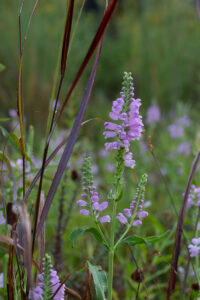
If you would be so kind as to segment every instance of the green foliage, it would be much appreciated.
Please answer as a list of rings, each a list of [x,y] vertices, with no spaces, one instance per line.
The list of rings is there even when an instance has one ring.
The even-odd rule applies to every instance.
[[[106,272],[102,270],[101,266],[98,266],[92,265],[88,260],[87,265],[88,263],[88,267],[92,275],[94,282],[94,284],[96,292],[97,300],[106,300],[105,293],[107,289],[107,279]]]
[[[143,237],[135,236],[130,236],[125,238],[121,241],[119,245],[126,243],[127,243],[131,246],[134,246],[140,244],[145,244],[147,246],[151,245],[155,243],[159,242],[165,238],[169,233],[169,231],[166,232],[158,236]]]
[[[74,247],[74,242],[76,239],[81,237],[85,232],[89,232],[92,233],[92,234],[99,243],[100,241],[103,245],[103,241],[102,237],[97,229],[93,227],[81,227],[83,228],[79,228],[75,230],[70,234],[69,238],[71,242],[73,247]]]
[[[1,71],[5,70],[6,67],[2,64],[0,62],[0,72],[3,72]]]

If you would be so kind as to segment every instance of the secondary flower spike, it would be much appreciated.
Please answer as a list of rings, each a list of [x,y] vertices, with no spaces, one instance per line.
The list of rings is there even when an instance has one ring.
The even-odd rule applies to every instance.
[[[104,122],[105,130],[103,134],[105,139],[114,139],[113,141],[105,143],[106,150],[119,150],[124,147],[125,151],[124,158],[124,163],[126,167],[134,168],[135,164],[135,160],[133,160],[132,154],[130,151],[130,145],[131,141],[138,140],[140,139],[143,129],[143,124],[141,115],[139,113],[139,109],[141,105],[141,100],[134,97],[134,90],[131,73],[124,72],[124,75],[121,94],[119,98],[114,101],[112,105],[112,110],[109,115],[114,122]]]
[[[83,164],[82,171],[82,178],[83,192],[81,195],[82,199],[79,200],[75,203],[80,207],[81,207],[80,211],[79,211],[81,215],[93,215],[98,222],[103,223],[108,223],[112,220],[111,219],[109,215],[101,216],[100,218],[100,213],[104,211],[108,206],[108,202],[107,201],[101,202],[100,201],[99,195],[96,187],[93,183],[93,179],[92,175],[90,157],[86,157]]]
[[[130,206],[130,208],[125,208],[123,211],[123,213],[118,213],[117,217],[118,221],[122,224],[129,224],[132,226],[138,226],[142,225],[142,219],[148,216],[148,212],[144,211],[143,208],[144,198],[145,188],[147,181],[147,176],[148,175],[144,174],[141,179],[138,185],[135,198],[131,203]]]

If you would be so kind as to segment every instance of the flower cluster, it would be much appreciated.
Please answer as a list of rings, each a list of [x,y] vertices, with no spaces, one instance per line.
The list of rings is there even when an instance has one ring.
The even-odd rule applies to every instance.
[[[177,152],[179,154],[185,154],[183,155],[188,156],[190,154],[191,150],[191,146],[189,142],[182,142],[178,145]]]
[[[99,217],[100,213],[105,210],[108,206],[108,202],[107,201],[101,202],[100,201],[98,193],[96,187],[93,183],[93,179],[92,176],[90,158],[88,157],[87,156],[84,160],[82,171],[83,177],[82,175],[83,187],[83,192],[81,195],[82,199],[77,201],[76,204],[80,207],[85,207],[80,210],[80,214],[85,215],[89,215],[90,213],[95,216],[96,220],[97,220],[101,223],[106,223],[111,221],[109,220],[111,220],[109,215],[104,215],[106,216]]]
[[[190,255],[191,257],[195,257],[198,256],[200,249],[200,238],[193,238],[192,241],[192,243],[188,246]]]
[[[168,126],[168,130],[170,134],[171,138],[175,139],[178,138],[182,137],[184,132],[183,126],[178,124],[172,124]]]
[[[154,104],[150,106],[147,111],[146,122],[148,124],[152,124],[156,123],[160,121],[160,115],[161,115],[159,106],[155,104]]]
[[[200,205],[200,187],[196,187],[195,185],[192,185],[190,191],[189,195],[188,196],[187,204],[187,208],[189,208],[193,205],[196,205],[198,208]],[[183,192],[183,196],[184,198],[184,194]]]
[[[135,162],[132,158],[132,154],[130,151],[130,142],[135,140],[139,140],[143,129],[143,125],[142,118],[139,114],[139,109],[141,105],[141,99],[134,99],[134,90],[131,73],[126,73],[125,71],[124,76],[122,91],[120,94],[122,96],[114,101],[113,100],[112,110],[109,115],[111,119],[119,122],[104,122],[105,130],[103,134],[106,139],[112,138],[116,138],[118,141],[109,142],[105,143],[106,150],[119,150],[122,148],[125,148],[124,161],[126,167],[134,168]]]
[[[144,202],[143,197],[144,199],[145,186],[147,182],[147,176],[145,173],[142,177],[137,189],[136,195],[135,199],[131,202],[130,207],[131,208],[126,208],[123,210],[124,214],[122,213],[118,213],[117,218],[121,224],[129,224],[133,226],[138,226],[142,225],[142,219],[148,216],[148,212],[144,211],[143,210],[143,204]]]
[[[29,292],[29,299],[32,300],[47,300],[51,299],[54,294],[57,290],[60,285],[60,281],[56,271],[54,270],[53,269],[51,264],[50,263],[50,257],[47,255],[45,255],[43,263],[43,273],[38,275],[39,282],[37,287]],[[64,300],[65,287],[64,283],[53,298],[55,300]]]
[[[127,218],[131,220],[135,211],[136,206],[136,202],[137,201],[133,200],[130,205],[130,208],[126,208],[122,211],[124,211],[124,215],[123,213],[120,213],[117,215],[117,219],[121,222],[120,223],[124,224],[128,224],[129,223],[127,219]],[[132,222],[133,227],[134,226],[138,226],[142,225],[142,223],[141,219],[146,217],[148,216],[148,212],[142,210],[142,208],[143,200],[140,200],[140,205],[138,207],[138,211],[136,215],[136,217],[137,219]]]

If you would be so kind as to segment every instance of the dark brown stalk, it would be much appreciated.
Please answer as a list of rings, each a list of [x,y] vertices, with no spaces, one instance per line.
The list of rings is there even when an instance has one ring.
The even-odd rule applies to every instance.
[[[74,4],[74,0],[70,0],[70,1],[67,18],[66,19],[65,29],[63,41],[62,53],[61,62],[61,77],[64,77],[66,68],[67,56],[69,48],[69,44],[71,32],[72,22],[73,16]]]
[[[92,299],[91,294],[90,288],[91,274],[90,270],[89,270],[87,267],[85,271],[86,273],[86,289],[85,293],[84,300],[87,300],[88,299],[88,295],[90,300]]]
[[[183,298],[184,293],[185,291],[187,280],[188,275],[191,261],[191,258],[192,257],[188,256],[188,260],[187,265],[185,271],[184,278],[183,282],[180,296],[180,300],[184,299]],[[198,223],[200,218],[200,207],[198,210],[198,214],[196,219],[194,231],[193,236],[196,237],[196,235],[198,227]]]
[[[19,27],[19,48],[20,62],[21,64],[22,54],[22,38],[21,21],[21,17],[24,4],[24,0],[22,0],[20,8],[19,17],[18,15]],[[21,94],[21,98],[22,114],[22,118],[24,121],[24,108],[22,92],[23,90],[23,78],[22,65],[21,68],[21,76],[20,83],[21,87],[20,88]],[[22,169],[23,175],[23,198],[25,194],[25,184],[26,186],[25,177],[25,159],[24,150],[22,153],[23,167],[23,171]],[[17,102],[18,104],[18,101]],[[19,111],[18,112],[19,114]]]
[[[190,191],[191,184],[200,158],[200,149],[196,156],[192,165],[190,173],[187,184],[186,190],[184,196],[184,197],[179,215],[176,233],[175,237],[175,241],[172,259],[171,266],[168,283],[167,296],[167,300],[170,300],[172,294],[175,288],[176,280],[177,268],[178,264],[178,260],[180,249],[181,240],[183,229],[185,212],[187,203],[188,196]]]

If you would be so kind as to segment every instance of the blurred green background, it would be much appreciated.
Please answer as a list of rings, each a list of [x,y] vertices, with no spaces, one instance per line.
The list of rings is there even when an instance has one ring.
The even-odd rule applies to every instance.
[[[128,0],[120,1],[111,23],[106,33],[94,91],[88,113],[97,117],[96,108],[98,104],[98,116],[102,117],[106,110],[105,105],[113,100],[121,86],[121,79],[123,71],[132,71],[138,97],[143,99],[143,109],[147,108],[153,100],[157,102],[165,112],[172,108],[176,102],[182,101],[199,108],[200,84],[200,58],[199,54],[200,44],[200,26],[197,14],[195,1],[183,0],[158,1],[154,0]],[[47,115],[50,96],[58,51],[63,29],[68,0],[51,1],[41,0],[32,21],[24,54],[23,86],[24,90],[25,113],[27,118],[27,124],[34,124],[38,133],[44,132],[42,128]],[[0,62],[7,67],[0,75],[0,87],[1,117],[7,116],[10,108],[16,108],[17,77],[19,61],[19,47],[18,24],[19,1],[6,0],[0,2],[0,17],[1,21],[0,32],[1,39],[0,48]],[[69,85],[74,76],[103,15],[104,1],[87,0],[76,34],[74,38],[69,57],[66,76],[60,99],[62,101],[66,95]],[[90,68],[87,68],[76,91],[73,95],[67,116],[74,115],[74,111],[81,99],[88,76]],[[27,23],[34,1],[25,1],[22,17],[22,35],[24,35]],[[75,16],[78,16],[82,1],[78,0],[75,3]]]

